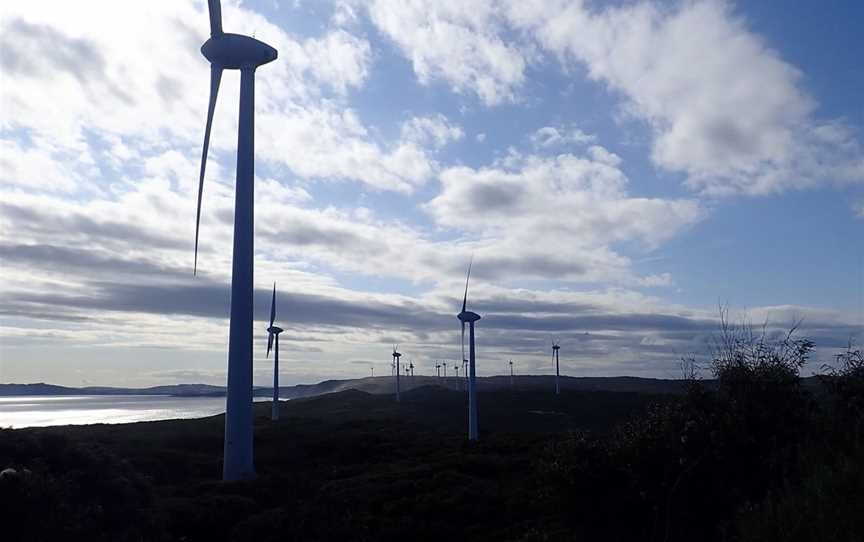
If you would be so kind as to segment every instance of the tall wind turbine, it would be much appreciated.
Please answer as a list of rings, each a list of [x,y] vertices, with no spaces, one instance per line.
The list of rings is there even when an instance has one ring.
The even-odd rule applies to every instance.
[[[274,348],[274,369],[273,392],[273,400],[271,416],[271,420],[275,421],[279,419],[279,334],[285,330],[274,325],[276,313],[276,285],[274,281],[273,296],[272,294],[270,317],[270,324],[267,329],[268,333],[268,337],[267,356],[269,357],[270,349]]]
[[[442,364],[444,371],[444,377],[446,380],[447,374],[447,364],[445,360]]]
[[[440,375],[441,364],[436,364],[437,377],[439,377],[440,379],[441,373]]]
[[[393,364],[395,368],[396,402],[401,402],[400,391],[400,375],[399,360],[402,354],[397,351],[397,345],[394,344],[392,355],[393,355]]]
[[[277,59],[276,49],[251,37],[222,32],[220,0],[208,0],[211,35],[201,48],[202,55],[210,62],[211,73],[209,102],[201,162],[196,223],[194,272],[197,273],[198,234],[200,222],[203,186],[212,122],[223,69],[241,70],[238,143],[234,224],[232,278],[224,449],[223,480],[234,480],[254,477],[252,387],[253,258],[254,250],[254,77],[256,68]]]
[[[474,312],[467,311],[467,299],[468,285],[472,263],[469,264],[466,280],[466,283],[461,312],[457,316],[461,322],[462,332],[462,347],[463,359],[465,359],[464,350],[465,328],[466,322],[469,326],[469,359],[468,402],[469,419],[468,428],[468,439],[475,441],[479,439],[476,385],[475,331],[475,322],[482,318]]]
[[[510,384],[511,390],[513,387],[514,380],[514,376],[513,361],[512,360],[509,361],[510,371]]]
[[[555,385],[556,395],[560,395],[560,389],[559,380],[560,376],[559,365],[559,354],[560,346],[557,342],[553,340],[552,346],[553,352],[553,360],[555,363],[556,374],[555,379]]]

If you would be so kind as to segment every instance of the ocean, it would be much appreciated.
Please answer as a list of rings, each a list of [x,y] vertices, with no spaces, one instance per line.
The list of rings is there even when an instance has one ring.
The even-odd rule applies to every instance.
[[[123,423],[183,418],[200,418],[222,413],[225,409],[225,397],[185,397],[154,395],[70,395],[66,396],[18,396],[0,397],[0,427],[8,428],[39,427],[56,425],[110,423]],[[270,399],[265,397],[256,397],[255,401],[265,401]]]

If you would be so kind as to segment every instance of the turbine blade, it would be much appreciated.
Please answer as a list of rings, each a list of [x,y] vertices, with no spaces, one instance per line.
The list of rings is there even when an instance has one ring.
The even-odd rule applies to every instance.
[[[221,5],[220,0],[208,0],[209,15],[211,31],[211,36],[221,35],[223,32],[222,28]]]
[[[465,290],[463,298],[462,312],[466,312],[467,298],[468,284],[470,277],[471,268],[473,263],[473,255],[469,261],[468,272],[467,271]],[[464,324],[463,326],[463,335],[464,333]]]
[[[273,326],[276,314],[276,285],[274,281],[273,292],[271,301],[270,320],[270,326]]]
[[[195,250],[193,274],[197,274],[197,257],[199,234],[203,186],[212,122],[220,83],[222,74],[222,67],[211,63],[211,84],[207,118],[204,139],[200,172],[196,220],[195,243]]]
[[[271,350],[273,342],[273,333],[268,333],[268,339],[267,352],[266,357],[269,357],[269,354]]]

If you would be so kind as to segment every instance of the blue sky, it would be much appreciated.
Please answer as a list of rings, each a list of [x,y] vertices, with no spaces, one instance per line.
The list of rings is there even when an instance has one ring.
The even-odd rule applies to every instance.
[[[675,377],[681,355],[705,352],[723,302],[734,314],[778,331],[798,319],[820,347],[814,369],[851,338],[861,341],[861,261],[864,244],[864,73],[859,67],[861,3],[724,2],[720,0],[601,2],[526,1],[426,2],[388,1],[276,2],[223,2],[225,30],[253,34],[280,50],[279,60],[258,70],[256,97],[256,311],[261,340],[255,346],[255,382],[268,383],[265,318],[269,285],[278,282],[285,383],[367,375],[374,364],[384,375],[393,341],[421,370],[432,371],[436,360],[459,358],[457,308],[466,262],[476,258],[471,302],[484,317],[478,330],[479,373],[501,373],[512,358],[521,372],[547,372],[551,337],[562,341],[562,364],[567,374]],[[40,1],[12,2],[0,7],[0,237],[0,381],[131,385],[224,381],[238,77],[228,72],[220,92],[204,196],[199,277],[191,277],[195,197],[209,73],[199,49],[208,33],[204,2],[88,3],[84,8]]]

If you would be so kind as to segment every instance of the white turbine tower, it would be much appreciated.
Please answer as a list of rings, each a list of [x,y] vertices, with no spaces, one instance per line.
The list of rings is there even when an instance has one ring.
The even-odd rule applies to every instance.
[[[254,477],[252,386],[254,211],[254,75],[257,67],[275,60],[278,55],[276,49],[251,37],[222,32],[220,0],[208,0],[211,36],[201,47],[201,52],[210,63],[211,72],[209,101],[200,172],[196,222],[194,270],[197,274],[197,255],[203,184],[213,117],[223,69],[241,70],[239,120],[233,246],[233,253],[226,409],[224,447],[223,480],[234,480]]]
[[[554,339],[552,345],[553,354],[552,354],[555,365],[556,374],[555,379],[555,389],[556,395],[560,395],[560,387],[559,380],[560,376],[559,365],[559,354],[560,346]]]
[[[400,373],[399,360],[402,354],[397,351],[397,345],[394,344],[393,351],[393,364],[395,368],[395,377],[396,397],[396,401],[399,402],[401,401],[400,392]]]
[[[268,335],[267,358],[272,348],[274,351],[274,365],[273,388],[273,400],[271,416],[271,420],[275,421],[279,419],[280,410],[279,403],[279,334],[285,330],[274,325],[276,314],[276,285],[274,281],[273,293],[271,301],[270,320],[270,324],[267,329]]]
[[[467,311],[467,300],[468,282],[470,278],[471,263],[469,263],[463,300],[462,310],[457,316],[461,322],[462,332],[462,349],[463,359],[465,359],[464,350],[465,328],[466,322],[469,326],[469,358],[468,403],[469,424],[468,422],[468,436],[469,440],[475,441],[479,439],[476,382],[475,334],[475,322],[482,318],[474,312]]]

